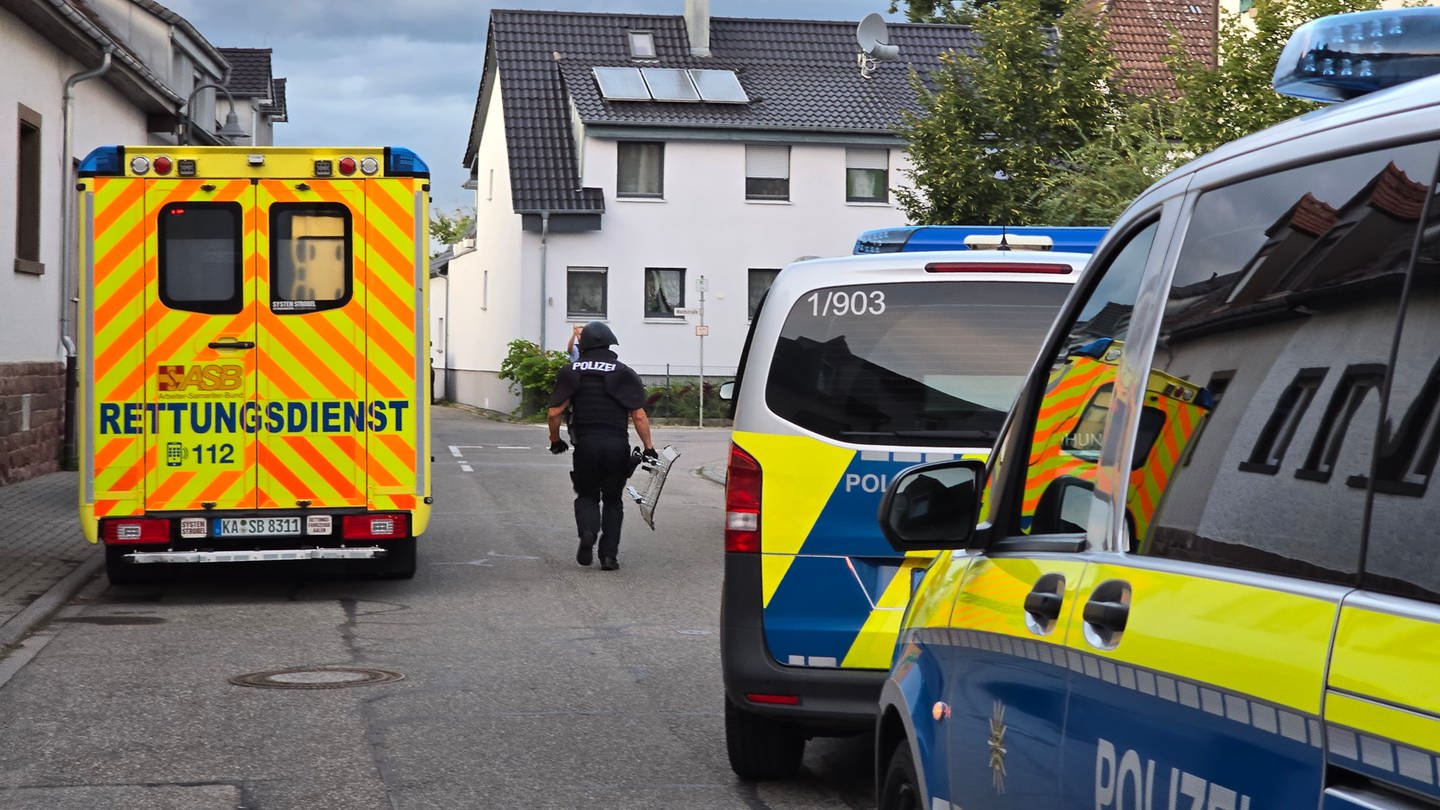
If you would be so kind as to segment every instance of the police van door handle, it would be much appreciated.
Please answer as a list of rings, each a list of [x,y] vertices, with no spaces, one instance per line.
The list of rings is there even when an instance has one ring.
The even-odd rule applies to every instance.
[[[1114,632],[1120,632],[1125,629],[1128,619],[1129,606],[1118,602],[1098,601],[1093,599],[1085,604],[1083,611],[1083,617],[1086,622],[1102,629]]]
[[[1039,590],[1037,585],[1037,589],[1030,592],[1026,595],[1024,602],[1024,608],[1026,612],[1043,621],[1055,621],[1060,616],[1063,598],[1060,594],[1044,590]]]
[[[210,349],[221,350],[247,350],[255,348],[256,344],[252,341],[222,340],[218,340],[207,343]]]

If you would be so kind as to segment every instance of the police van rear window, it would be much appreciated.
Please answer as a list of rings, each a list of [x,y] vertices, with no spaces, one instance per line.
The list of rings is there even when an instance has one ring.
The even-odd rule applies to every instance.
[[[994,440],[1048,329],[1070,289],[1069,285],[1019,282],[916,282],[828,287],[805,294],[791,307],[776,347],[766,387],[766,404],[775,414],[803,428],[848,443],[884,445],[987,445]]]

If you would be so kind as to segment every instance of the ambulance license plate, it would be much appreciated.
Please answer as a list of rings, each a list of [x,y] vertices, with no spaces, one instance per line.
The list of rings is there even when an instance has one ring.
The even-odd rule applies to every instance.
[[[255,518],[246,518],[216,519],[215,536],[258,536],[297,535],[301,534],[301,519],[297,517],[259,517]]]

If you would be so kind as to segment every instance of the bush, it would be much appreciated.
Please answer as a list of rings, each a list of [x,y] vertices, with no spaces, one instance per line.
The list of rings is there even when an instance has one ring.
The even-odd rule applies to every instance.
[[[543,412],[559,371],[569,363],[566,353],[558,351],[548,351],[527,340],[515,339],[508,344],[506,357],[502,361],[498,377],[509,382],[509,391],[522,397],[518,411],[520,416],[527,417]]]
[[[700,389],[695,380],[674,381],[669,385],[647,386],[646,411],[651,418],[669,418],[697,420],[700,406]],[[707,381],[704,385],[704,419],[729,419],[731,403],[720,399],[718,392],[720,381],[713,382]]]

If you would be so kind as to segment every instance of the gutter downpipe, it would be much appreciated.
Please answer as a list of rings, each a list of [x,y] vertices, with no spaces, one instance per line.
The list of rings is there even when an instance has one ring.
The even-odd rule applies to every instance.
[[[547,247],[550,216],[550,209],[541,210],[541,224],[540,247],[541,294],[540,333],[539,347],[543,351],[546,347],[545,341],[547,332],[548,301],[547,282],[548,271],[547,258]]]
[[[73,88],[80,83],[100,76],[108,72],[112,65],[113,45],[105,44],[101,64],[93,69],[74,74],[65,81],[62,99],[63,136],[62,140],[61,175],[63,185],[62,208],[60,318],[60,341],[66,361],[65,400],[65,418],[61,465],[63,469],[75,469],[77,461],[75,421],[77,378],[76,344],[69,335],[72,325],[70,316],[71,290],[78,287],[78,274],[75,266],[78,230],[75,220],[75,190],[72,185],[73,139]]]

